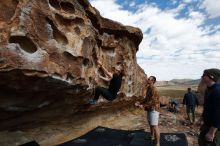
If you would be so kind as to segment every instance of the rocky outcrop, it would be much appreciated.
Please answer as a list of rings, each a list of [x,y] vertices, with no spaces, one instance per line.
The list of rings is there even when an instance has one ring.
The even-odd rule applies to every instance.
[[[41,121],[46,121],[53,118],[69,116],[74,113],[97,108],[121,106],[131,102],[137,98],[144,95],[144,82],[145,75],[143,70],[137,65],[136,58],[136,54],[138,46],[142,39],[142,33],[140,29],[124,25],[102,17],[97,10],[90,5],[87,0],[6,0],[8,1],[0,0],[1,3],[0,8],[0,119],[1,123],[0,130],[12,128],[25,123],[35,123]],[[101,106],[95,107],[86,106],[86,103],[91,96],[91,89],[98,84],[104,86],[108,85],[98,78],[98,74],[101,73],[97,65],[97,58],[101,61],[105,67],[110,70],[116,65],[123,65],[125,74],[118,99],[112,103],[101,104]]]
[[[204,99],[205,91],[207,87],[203,81],[201,80],[198,86],[197,92],[198,90],[197,94],[199,101],[200,105],[203,105],[204,101]]]

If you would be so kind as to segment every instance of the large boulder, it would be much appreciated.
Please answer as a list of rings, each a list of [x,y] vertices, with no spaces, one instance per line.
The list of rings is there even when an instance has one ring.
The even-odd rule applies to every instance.
[[[97,77],[98,73],[102,73],[97,66],[97,59],[99,59],[107,69],[111,70],[116,65],[123,64],[125,73],[122,86],[117,100],[112,103],[104,102],[96,108],[108,107],[113,108],[132,103],[133,100],[144,95],[145,73],[139,66],[136,59],[136,53],[143,36],[141,30],[137,28],[129,26],[125,26],[117,22],[102,17],[96,9],[90,5],[88,1],[84,0],[4,0],[0,0],[0,97],[0,130],[7,129],[24,123],[41,121],[63,116],[68,116],[77,112],[87,111],[95,108],[85,105],[90,97],[91,99],[91,91],[97,85],[107,86],[108,85]],[[109,103],[111,106],[104,106]]]

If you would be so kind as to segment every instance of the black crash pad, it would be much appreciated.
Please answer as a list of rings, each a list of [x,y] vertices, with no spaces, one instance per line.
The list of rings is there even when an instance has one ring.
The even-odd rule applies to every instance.
[[[21,145],[18,146],[40,146],[36,141],[32,141]]]
[[[124,130],[112,129],[104,127],[97,127],[84,135],[72,140],[71,140],[59,145],[60,146],[155,146],[154,142],[146,138],[146,137],[150,135],[150,133],[146,132],[143,131],[145,130],[136,130],[132,131]],[[161,146],[188,146],[188,143],[185,134],[181,133],[161,133]]]

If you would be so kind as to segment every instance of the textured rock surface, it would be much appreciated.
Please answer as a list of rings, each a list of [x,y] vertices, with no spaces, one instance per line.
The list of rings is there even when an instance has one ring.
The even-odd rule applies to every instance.
[[[15,128],[19,125],[26,123],[35,123],[41,121],[46,121],[57,116],[61,117],[65,117],[77,112],[97,108],[111,107],[115,108],[118,106],[129,104],[133,100],[144,95],[144,81],[145,75],[143,70],[137,65],[136,58],[136,54],[138,46],[142,39],[142,33],[140,29],[124,25],[107,19],[100,16],[99,12],[94,8],[85,0],[0,0],[0,99],[0,119],[1,123],[0,130],[11,128]],[[96,76],[100,72],[97,67],[97,58],[101,61],[106,68],[111,69],[117,64],[123,64],[125,72],[125,76],[123,79],[123,84],[118,99],[112,103],[104,103],[97,107],[90,107],[84,106],[86,102],[90,97],[91,88],[98,84],[105,86],[107,85]]]
[[[198,96],[199,102],[202,106],[204,102],[204,99],[205,91],[207,87],[204,82],[201,81],[198,86],[198,90],[197,88],[198,94],[197,93]]]

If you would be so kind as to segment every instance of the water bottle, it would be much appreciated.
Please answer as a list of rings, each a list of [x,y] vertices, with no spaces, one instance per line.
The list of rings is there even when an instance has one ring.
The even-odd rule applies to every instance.
[[[177,115],[173,114],[173,124],[176,124],[176,116]]]

